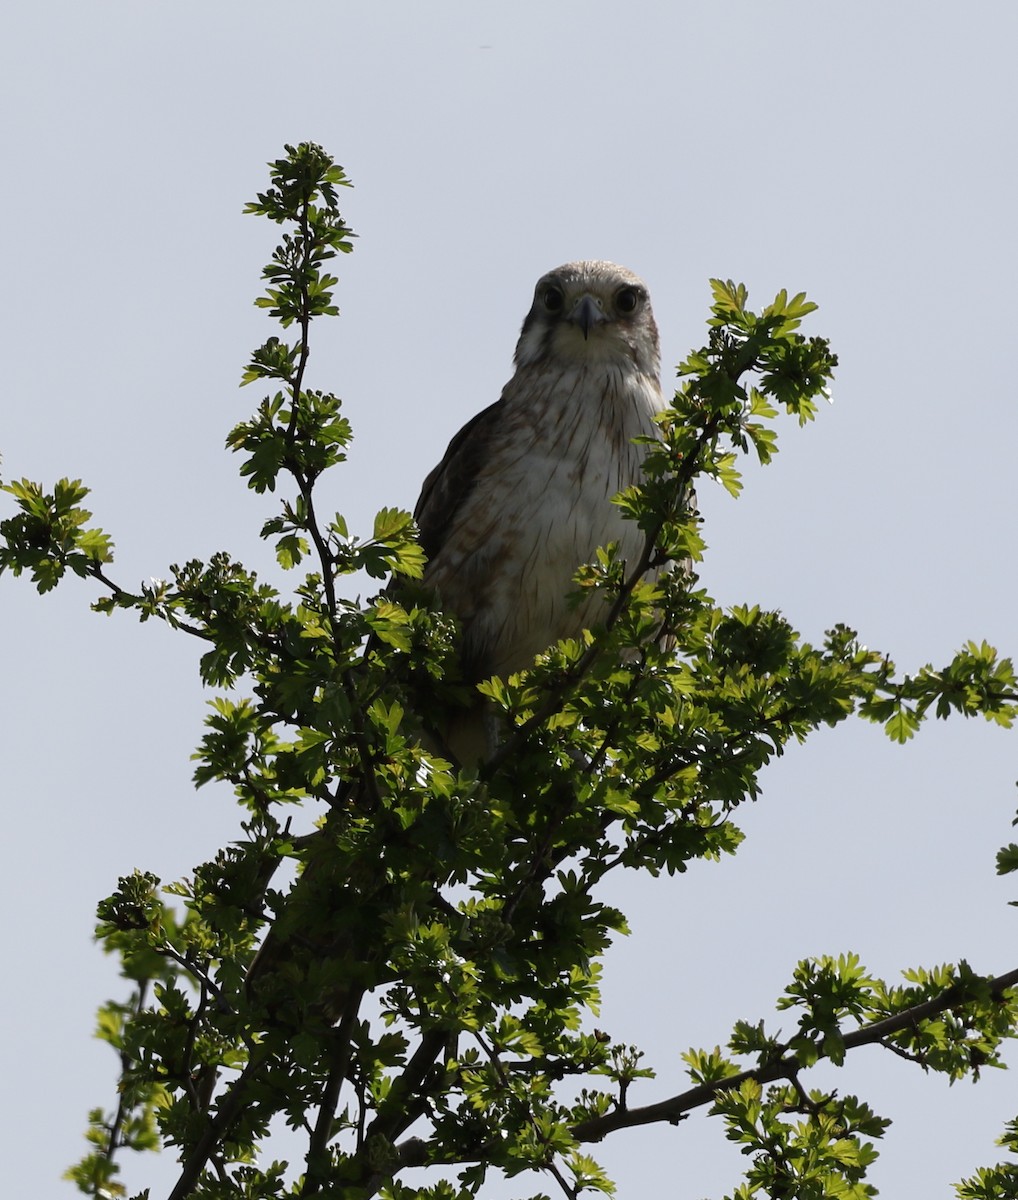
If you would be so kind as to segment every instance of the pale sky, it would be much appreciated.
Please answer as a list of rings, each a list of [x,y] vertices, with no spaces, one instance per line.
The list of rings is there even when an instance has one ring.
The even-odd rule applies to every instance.
[[[277,230],[241,212],[287,141],[319,140],[354,179],[343,210],[360,237],[339,266],[341,319],[315,329],[310,385],[342,394],[356,433],[351,460],[325,484],[329,501],[361,530],[382,505],[412,506],[421,481],[459,425],[498,396],[537,276],[573,257],[613,258],[646,278],[662,335],[665,374],[704,338],[711,275],[744,281],[758,306],[784,286],[821,304],[805,331],[829,336],[841,360],[832,405],[806,430],[784,421],[776,464],[749,472],[742,500],[701,488],[708,551],[701,578],[719,602],[778,606],[807,638],[842,620],[909,671],[982,638],[1015,655],[1013,318],[1017,7],[1012,3],[576,3],[177,2],[37,2],[8,12],[0,93],[5,127],[2,478],[84,478],[96,520],[118,543],[113,575],[127,586],[223,548],[277,579],[257,531],[270,505],[247,491],[222,440],[260,397],[236,386],[248,353],[273,330],[252,303]],[[928,726],[904,749],[859,722],[821,733],[764,773],[765,797],[741,815],[748,838],[737,858],[671,879],[625,878],[608,896],[629,914],[634,934],[608,955],[602,1028],[643,1046],[660,1075],[630,1098],[644,1104],[685,1088],[680,1051],[724,1042],[738,1017],[783,1026],[772,1006],[801,956],[854,950],[878,974],[965,957],[980,971],[1015,967],[1014,881],[993,877],[995,851],[1014,836],[1016,734],[957,721]],[[114,1104],[115,1056],[91,1037],[97,1004],[127,991],[91,940],[95,903],[135,866],[177,879],[237,834],[228,791],[192,791],[190,758],[205,716],[194,643],[157,626],[88,612],[95,590],[75,578],[41,599],[27,580],[0,579],[1,757],[8,848],[0,885],[8,922],[1,1105],[9,1195],[71,1196],[59,1173],[82,1154],[87,1109]],[[862,1096],[893,1123],[869,1178],[884,1196],[950,1196],[950,1183],[999,1158],[993,1140],[1018,1110],[1014,1079],[1001,1072],[955,1087],[870,1049],[814,1083]],[[653,1194],[719,1198],[739,1185],[742,1159],[703,1111],[681,1125],[620,1133],[592,1151],[617,1179],[621,1200]],[[176,1174],[169,1156],[123,1160],[127,1188],[164,1196]],[[485,1194],[516,1197],[552,1186],[536,1178]]]

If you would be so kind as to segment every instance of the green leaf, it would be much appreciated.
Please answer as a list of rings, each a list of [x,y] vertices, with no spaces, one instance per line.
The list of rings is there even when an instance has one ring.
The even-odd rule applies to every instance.
[[[1012,843],[998,851],[996,862],[997,875],[1007,874],[1018,870],[1018,844]]]
[[[377,514],[374,520],[373,537],[377,541],[387,541],[404,534],[412,527],[412,515],[402,510],[393,508],[383,508]]]
[[[903,743],[911,739],[919,728],[920,720],[916,713],[899,703],[895,708],[893,715],[886,721],[885,731],[892,740]]]

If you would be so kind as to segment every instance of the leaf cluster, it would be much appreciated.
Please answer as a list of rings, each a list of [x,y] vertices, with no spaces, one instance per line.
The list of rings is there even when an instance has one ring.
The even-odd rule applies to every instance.
[[[49,495],[32,483],[7,485],[20,511],[1,524],[0,571],[27,572],[44,592],[70,569],[105,589],[95,608],[158,619],[202,642],[201,678],[216,690],[195,759],[195,784],[228,783],[242,812],[239,840],[166,889],[147,873],[127,877],[100,907],[97,934],[132,983],[131,999],[100,1010],[100,1034],[120,1056],[119,1106],[89,1114],[89,1153],[70,1175],[87,1195],[121,1195],[118,1153],[169,1144],[183,1164],[172,1197],[386,1196],[458,1200],[479,1194],[490,1174],[538,1173],[569,1198],[613,1187],[585,1146],[633,1124],[681,1121],[698,1107],[715,1113],[748,1157],[747,1177],[733,1196],[868,1197],[865,1175],[887,1123],[856,1097],[822,1093],[801,1080],[820,1061],[840,1067],[855,1046],[872,1044],[956,1080],[1000,1064],[1000,1045],[1017,1027],[1013,976],[978,976],[965,965],[910,972],[901,988],[870,977],[852,954],[801,962],[778,1006],[798,1022],[787,1038],[742,1020],[722,1050],[688,1052],[691,1087],[652,1105],[633,1102],[653,1068],[596,1024],[602,953],[626,928],[625,915],[604,900],[604,880],[621,870],[676,873],[739,849],[738,808],[760,796],[760,771],[789,746],[854,715],[881,723],[892,738],[905,741],[927,716],[958,713],[1010,725],[1018,698],[1012,663],[984,643],[969,642],[946,666],[899,678],[892,662],[838,623],[814,646],[778,611],[718,607],[694,576],[704,548],[694,489],[713,479],[737,495],[741,456],[774,459],[780,409],[805,425],[828,394],[836,359],[825,340],[799,332],[814,304],[784,292],[756,313],[743,286],[714,280],[707,342],[680,366],[680,387],[648,449],[643,483],[615,500],[646,534],[639,561],[623,562],[611,545],[577,575],[577,591],[604,593],[604,625],[544,653],[529,671],[479,687],[504,732],[499,749],[479,770],[458,765],[442,743],[444,715],[477,701],[458,675],[456,624],[419,585],[425,564],[410,514],[383,508],[367,538],[351,534],[341,514],[318,515],[319,479],[346,458],[352,434],[337,397],[305,385],[311,321],[337,313],[330,262],[353,246],[337,197],[349,180],[321,148],[304,142],[270,165],[270,187],[245,209],[284,227],[257,302],[293,339],[271,336],[254,352],[241,380],[270,386],[253,415],[227,436],[251,489],[282,496],[261,532],[296,582],[285,596],[225,552],[186,563],[130,593],[107,576],[113,545],[80,506],[87,489],[64,481]],[[280,1117],[292,1131],[301,1164],[263,1161],[265,1136]],[[388,584],[366,603],[344,597],[355,573]],[[1001,1166],[961,1186],[976,1198],[1011,1169]],[[429,1166],[427,1183],[412,1187],[404,1172]],[[1001,871],[1018,865],[1013,846],[1001,852]]]

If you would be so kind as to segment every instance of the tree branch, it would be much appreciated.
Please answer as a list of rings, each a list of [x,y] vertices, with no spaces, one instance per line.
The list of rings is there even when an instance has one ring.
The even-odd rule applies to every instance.
[[[338,1029],[334,1031],[333,1059],[323,1093],[318,1115],[310,1141],[307,1161],[308,1169],[300,1196],[310,1196],[320,1192],[323,1180],[316,1169],[316,1163],[325,1158],[343,1083],[347,1077],[351,1054],[350,1029],[357,1016],[360,1001],[356,1004],[348,1004]]]
[[[89,569],[89,574],[104,585],[118,601],[128,596],[132,607],[136,607],[141,597],[127,591],[107,576],[97,564],[92,564]],[[177,629],[201,640],[211,642],[215,641],[215,635],[174,617],[169,614],[157,610],[156,614],[172,629]]]
[[[247,1098],[248,1086],[268,1056],[262,1046],[261,1052],[252,1056],[219,1105],[214,1119],[210,1120],[204,1132],[192,1151],[183,1162],[181,1173],[167,1200],[185,1200],[192,1192],[207,1162],[213,1156],[242,1110]]]
[[[676,1124],[691,1111],[711,1102],[718,1092],[737,1088],[748,1079],[763,1084],[784,1078],[791,1079],[805,1068],[796,1055],[784,1055],[773,1063],[749,1069],[724,1079],[698,1085],[684,1092],[654,1104],[614,1112],[577,1123],[570,1132],[581,1142],[598,1141],[618,1129],[663,1122]],[[846,1034],[842,1043],[846,1051],[880,1041],[967,1001],[971,985],[959,984],[948,989],[941,995]],[[988,981],[991,994],[996,999],[1005,991],[1018,985],[1018,968]]]

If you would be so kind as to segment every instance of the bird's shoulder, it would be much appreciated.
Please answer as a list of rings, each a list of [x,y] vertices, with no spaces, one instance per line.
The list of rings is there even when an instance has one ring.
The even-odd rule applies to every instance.
[[[421,545],[428,557],[433,558],[442,545],[451,523],[474,489],[489,457],[491,445],[497,434],[505,411],[505,395],[478,413],[461,428],[451,440],[441,460],[426,477],[414,511],[414,518],[419,528]]]

